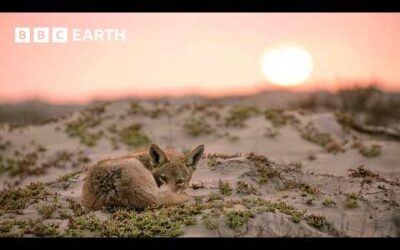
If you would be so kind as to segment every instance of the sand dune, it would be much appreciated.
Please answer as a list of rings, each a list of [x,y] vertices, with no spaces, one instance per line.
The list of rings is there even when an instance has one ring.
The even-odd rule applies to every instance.
[[[42,125],[30,126],[13,129],[4,126],[0,131],[1,161],[0,236],[63,236],[67,237],[88,236],[124,236],[241,237],[309,236],[324,237],[347,236],[360,237],[400,236],[398,221],[400,202],[400,141],[360,133],[338,122],[334,113],[317,113],[294,110],[279,110],[229,104],[221,105],[204,101],[168,104],[163,102],[147,101],[121,101],[93,106],[64,118]],[[123,155],[151,142],[183,151],[199,144],[205,144],[206,152],[191,180],[192,187],[186,192],[193,198],[185,205],[169,208],[157,208],[142,212],[128,211],[108,211],[84,212],[79,204],[85,167],[98,160],[111,155]]]

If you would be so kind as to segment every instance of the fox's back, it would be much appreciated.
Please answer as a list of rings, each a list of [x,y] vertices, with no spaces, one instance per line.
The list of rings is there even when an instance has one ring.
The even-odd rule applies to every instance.
[[[157,185],[152,175],[143,165],[138,159],[129,157],[130,158],[111,158],[100,161],[90,168],[87,173],[86,180],[83,187],[83,200],[84,206],[93,209],[99,209],[102,207],[113,206],[136,207],[142,207],[144,202],[141,197],[145,195],[153,193],[156,191]],[[149,197],[150,204],[155,197]]]

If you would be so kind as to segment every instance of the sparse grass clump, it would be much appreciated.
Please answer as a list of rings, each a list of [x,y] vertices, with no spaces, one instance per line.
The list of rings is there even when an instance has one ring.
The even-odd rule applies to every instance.
[[[225,214],[225,222],[228,227],[233,228],[237,228],[242,226],[249,221],[249,218],[254,218],[255,215],[250,211],[249,210],[246,210],[242,211],[230,211]]]
[[[305,183],[299,183],[298,185],[301,191],[302,191],[308,194],[313,195],[317,194],[319,192],[318,188],[310,186],[309,184]]]
[[[71,209],[75,217],[76,216],[81,216],[85,214],[85,211],[81,204],[69,198],[67,200],[69,204],[69,209]]]
[[[134,101],[132,101],[129,103],[130,107],[129,112],[127,113],[132,114],[143,114],[145,110],[142,105],[138,102]]]
[[[33,170],[36,165],[39,158],[40,153],[36,151],[25,154],[20,154],[19,151],[15,151],[18,152],[18,153],[13,156],[15,157],[11,158],[5,159],[5,163],[2,168],[3,173],[4,172],[8,172],[11,177],[28,175],[35,174],[40,174],[44,172],[42,171],[35,171]]]
[[[219,224],[219,223],[216,217],[213,216],[208,214],[206,214],[202,216],[203,225],[208,229],[210,230],[214,230],[218,228]]]
[[[296,122],[296,120],[294,116],[292,115],[285,114],[283,110],[279,109],[269,109],[264,111],[264,115],[266,119],[270,121],[275,128],[277,128],[285,125],[291,123]]]
[[[233,189],[230,185],[229,182],[224,182],[220,180],[219,181],[219,185],[218,185],[220,193],[225,196],[230,196],[232,193]]]
[[[213,154],[209,154],[208,153],[207,158],[212,159],[220,158],[226,160],[224,159],[229,159],[239,157],[242,155],[240,153],[230,154],[223,154],[219,153],[215,153]]]
[[[216,193],[212,193],[208,196],[207,201],[207,202],[211,202],[217,200],[223,200],[222,196],[220,194]]]
[[[196,203],[177,205],[179,206],[148,208],[142,211],[128,210],[118,210],[108,211],[110,215],[104,218],[100,218],[94,213],[85,213],[79,203],[67,198],[71,211],[64,209],[57,210],[59,213],[64,212],[60,219],[68,219],[69,222],[66,229],[62,231],[57,224],[49,224],[42,221],[20,221],[10,220],[0,224],[0,236],[7,236],[11,235],[22,236],[27,236],[31,235],[40,236],[85,237],[176,237],[180,236],[184,233],[183,226],[187,226],[197,224],[197,216],[201,215],[202,224],[209,230],[214,230],[218,229],[220,221],[224,222],[229,228],[236,229],[245,225],[258,214],[266,212],[279,212],[291,216],[293,222],[305,221],[311,225],[321,230],[326,228],[330,229],[330,224],[322,217],[311,215],[306,215],[305,211],[301,211],[283,202],[276,203],[253,196],[248,196],[244,197],[240,200],[224,200],[218,193],[214,197],[204,201],[196,200]],[[38,208],[39,212],[43,217],[42,219],[50,218],[59,204],[55,203],[50,205]],[[236,204],[245,207],[238,210],[235,208]]]
[[[336,202],[329,197],[325,197],[325,198],[322,203],[324,206],[329,207],[336,206]]]
[[[310,198],[306,200],[305,203],[306,205],[311,206],[313,205],[314,198]]]
[[[360,165],[355,169],[351,169],[347,170],[350,172],[349,175],[350,177],[357,178],[375,178],[379,177],[379,175],[375,173],[374,173],[368,169],[365,168],[364,165]]]
[[[307,126],[300,128],[299,126],[298,129],[302,137],[306,140],[316,144],[322,147],[329,153],[333,153],[335,154],[339,152],[343,152],[344,151],[342,147],[335,141],[331,135],[327,133],[323,133],[317,130],[317,128],[311,122],[306,125]]]
[[[375,125],[387,125],[393,122],[399,122],[400,116],[398,110],[400,110],[400,99],[396,96],[385,93],[376,86],[371,85],[366,87],[358,87],[343,89],[338,92],[339,99],[341,100],[341,110],[349,113],[353,115],[364,115],[364,120],[366,124]]]
[[[207,162],[207,166],[211,168],[213,168],[221,163],[220,161],[219,161],[215,158],[209,158]]]
[[[84,231],[86,230],[92,232],[97,231],[101,231],[102,229],[102,222],[92,214],[93,215],[84,215],[77,217],[76,218],[72,217],[69,222],[68,227],[69,230],[77,230]]]
[[[260,113],[260,111],[255,107],[250,107],[236,106],[229,111],[228,117],[226,117],[225,122],[225,126],[230,127],[244,127],[245,125],[245,121],[251,117]]]
[[[198,118],[192,117],[185,120],[183,126],[185,133],[190,136],[196,137],[202,135],[206,135],[212,133],[213,131],[212,127],[204,120],[206,119],[200,119]]]
[[[39,146],[35,151],[24,154],[20,153],[19,151],[15,151],[14,157],[6,159],[4,163],[0,169],[1,171],[6,172],[12,177],[18,176],[21,180],[26,177],[31,175],[35,176],[42,175],[46,173],[48,168],[58,168],[62,169],[69,168],[75,168],[89,162],[90,160],[82,151],[76,152],[78,153],[62,150],[64,151],[58,151],[46,158]],[[45,161],[41,160],[40,162],[41,158],[45,158]]]
[[[73,178],[78,174],[82,172],[80,171],[75,171],[77,172],[68,173],[59,177],[57,180],[59,182],[67,182],[71,180]]]
[[[184,225],[191,225],[196,224],[195,216],[201,212],[202,206],[194,204],[195,205],[191,205],[172,207],[162,207],[151,209],[147,209],[142,212],[119,210],[113,213],[111,218],[102,221],[93,216],[87,215],[73,219],[69,227],[69,234],[82,234],[89,231],[93,236],[112,237],[176,237],[184,234],[181,227]]]
[[[23,234],[32,234],[39,237],[54,237],[59,235],[58,226],[57,224],[53,223],[44,223],[39,221],[35,221],[29,220],[23,229]]]
[[[42,207],[37,208],[38,214],[42,216],[43,219],[47,219],[51,218],[51,217],[56,210],[57,210],[58,206],[55,202],[54,204],[41,206]]]
[[[345,208],[350,209],[351,209],[355,208],[359,206],[358,203],[358,195],[357,195],[354,193],[350,193],[346,195],[345,206]]]
[[[381,146],[379,145],[371,145],[371,147],[364,146],[359,149],[359,152],[364,156],[368,158],[372,158],[381,155]]]
[[[79,118],[73,121],[66,123],[65,128],[65,132],[71,137],[78,137],[81,143],[87,146],[91,147],[96,145],[98,139],[100,139],[103,135],[102,131],[95,133],[89,131],[89,129],[93,128],[99,125],[102,121],[101,115],[105,112],[105,109],[108,103],[103,103],[85,109],[85,110],[81,111]]]
[[[0,237],[21,237],[25,235],[32,235],[40,237],[52,237],[59,236],[58,225],[54,223],[44,223],[40,221],[36,221],[30,220],[26,221],[22,220],[12,220],[2,223],[0,226]]]
[[[258,193],[257,189],[251,185],[246,183],[242,181],[238,181],[237,183],[236,192],[240,194],[249,195],[254,194],[252,195],[257,195]]]
[[[314,214],[307,216],[306,215],[305,220],[308,224],[313,226],[319,229],[326,231],[332,230],[332,226],[331,225],[327,220],[325,216],[319,215],[312,215]]]
[[[251,153],[246,156],[246,158],[254,163],[257,170],[260,175],[259,184],[263,184],[267,183],[269,179],[275,177],[279,177],[280,175],[279,171],[272,167],[271,162],[264,156]]]
[[[136,147],[147,145],[151,143],[151,141],[149,137],[141,131],[141,125],[136,123],[132,125],[125,128],[118,132],[119,137],[122,142],[129,146]]]
[[[11,212],[21,210],[25,208],[28,203],[34,200],[44,199],[49,193],[44,190],[44,185],[39,182],[35,183],[32,183],[25,187],[24,188],[8,189],[0,191],[0,210],[7,212]]]

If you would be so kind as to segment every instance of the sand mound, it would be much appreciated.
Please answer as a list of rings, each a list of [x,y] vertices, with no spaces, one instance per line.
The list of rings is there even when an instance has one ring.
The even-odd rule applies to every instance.
[[[98,104],[64,118],[42,125],[12,129],[4,126],[0,131],[1,164],[0,231],[1,236],[63,236],[67,237],[90,236],[108,237],[113,236],[127,237],[172,236],[253,237],[310,236],[321,237],[344,236],[399,236],[398,218],[400,205],[399,162],[400,142],[393,140],[364,134],[338,123],[334,113],[309,113],[242,106],[230,106],[205,103],[174,105],[156,102],[124,102]],[[87,212],[80,206],[81,190],[86,166],[106,156],[126,154],[138,147],[151,142],[156,143],[163,147],[170,146],[183,151],[199,144],[205,144],[206,152],[191,180],[191,188],[186,191],[192,198],[187,204],[169,208],[155,208],[140,212],[123,210]]]

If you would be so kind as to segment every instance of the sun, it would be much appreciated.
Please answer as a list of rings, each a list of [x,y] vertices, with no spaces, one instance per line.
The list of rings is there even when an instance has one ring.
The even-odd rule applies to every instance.
[[[292,86],[300,84],[306,80],[310,75],[312,71],[313,67],[312,57],[308,51],[302,47],[296,46],[290,45],[292,46],[283,46],[269,49],[264,52],[262,56],[261,65],[262,72],[265,78],[272,83],[277,85],[284,86]]]

